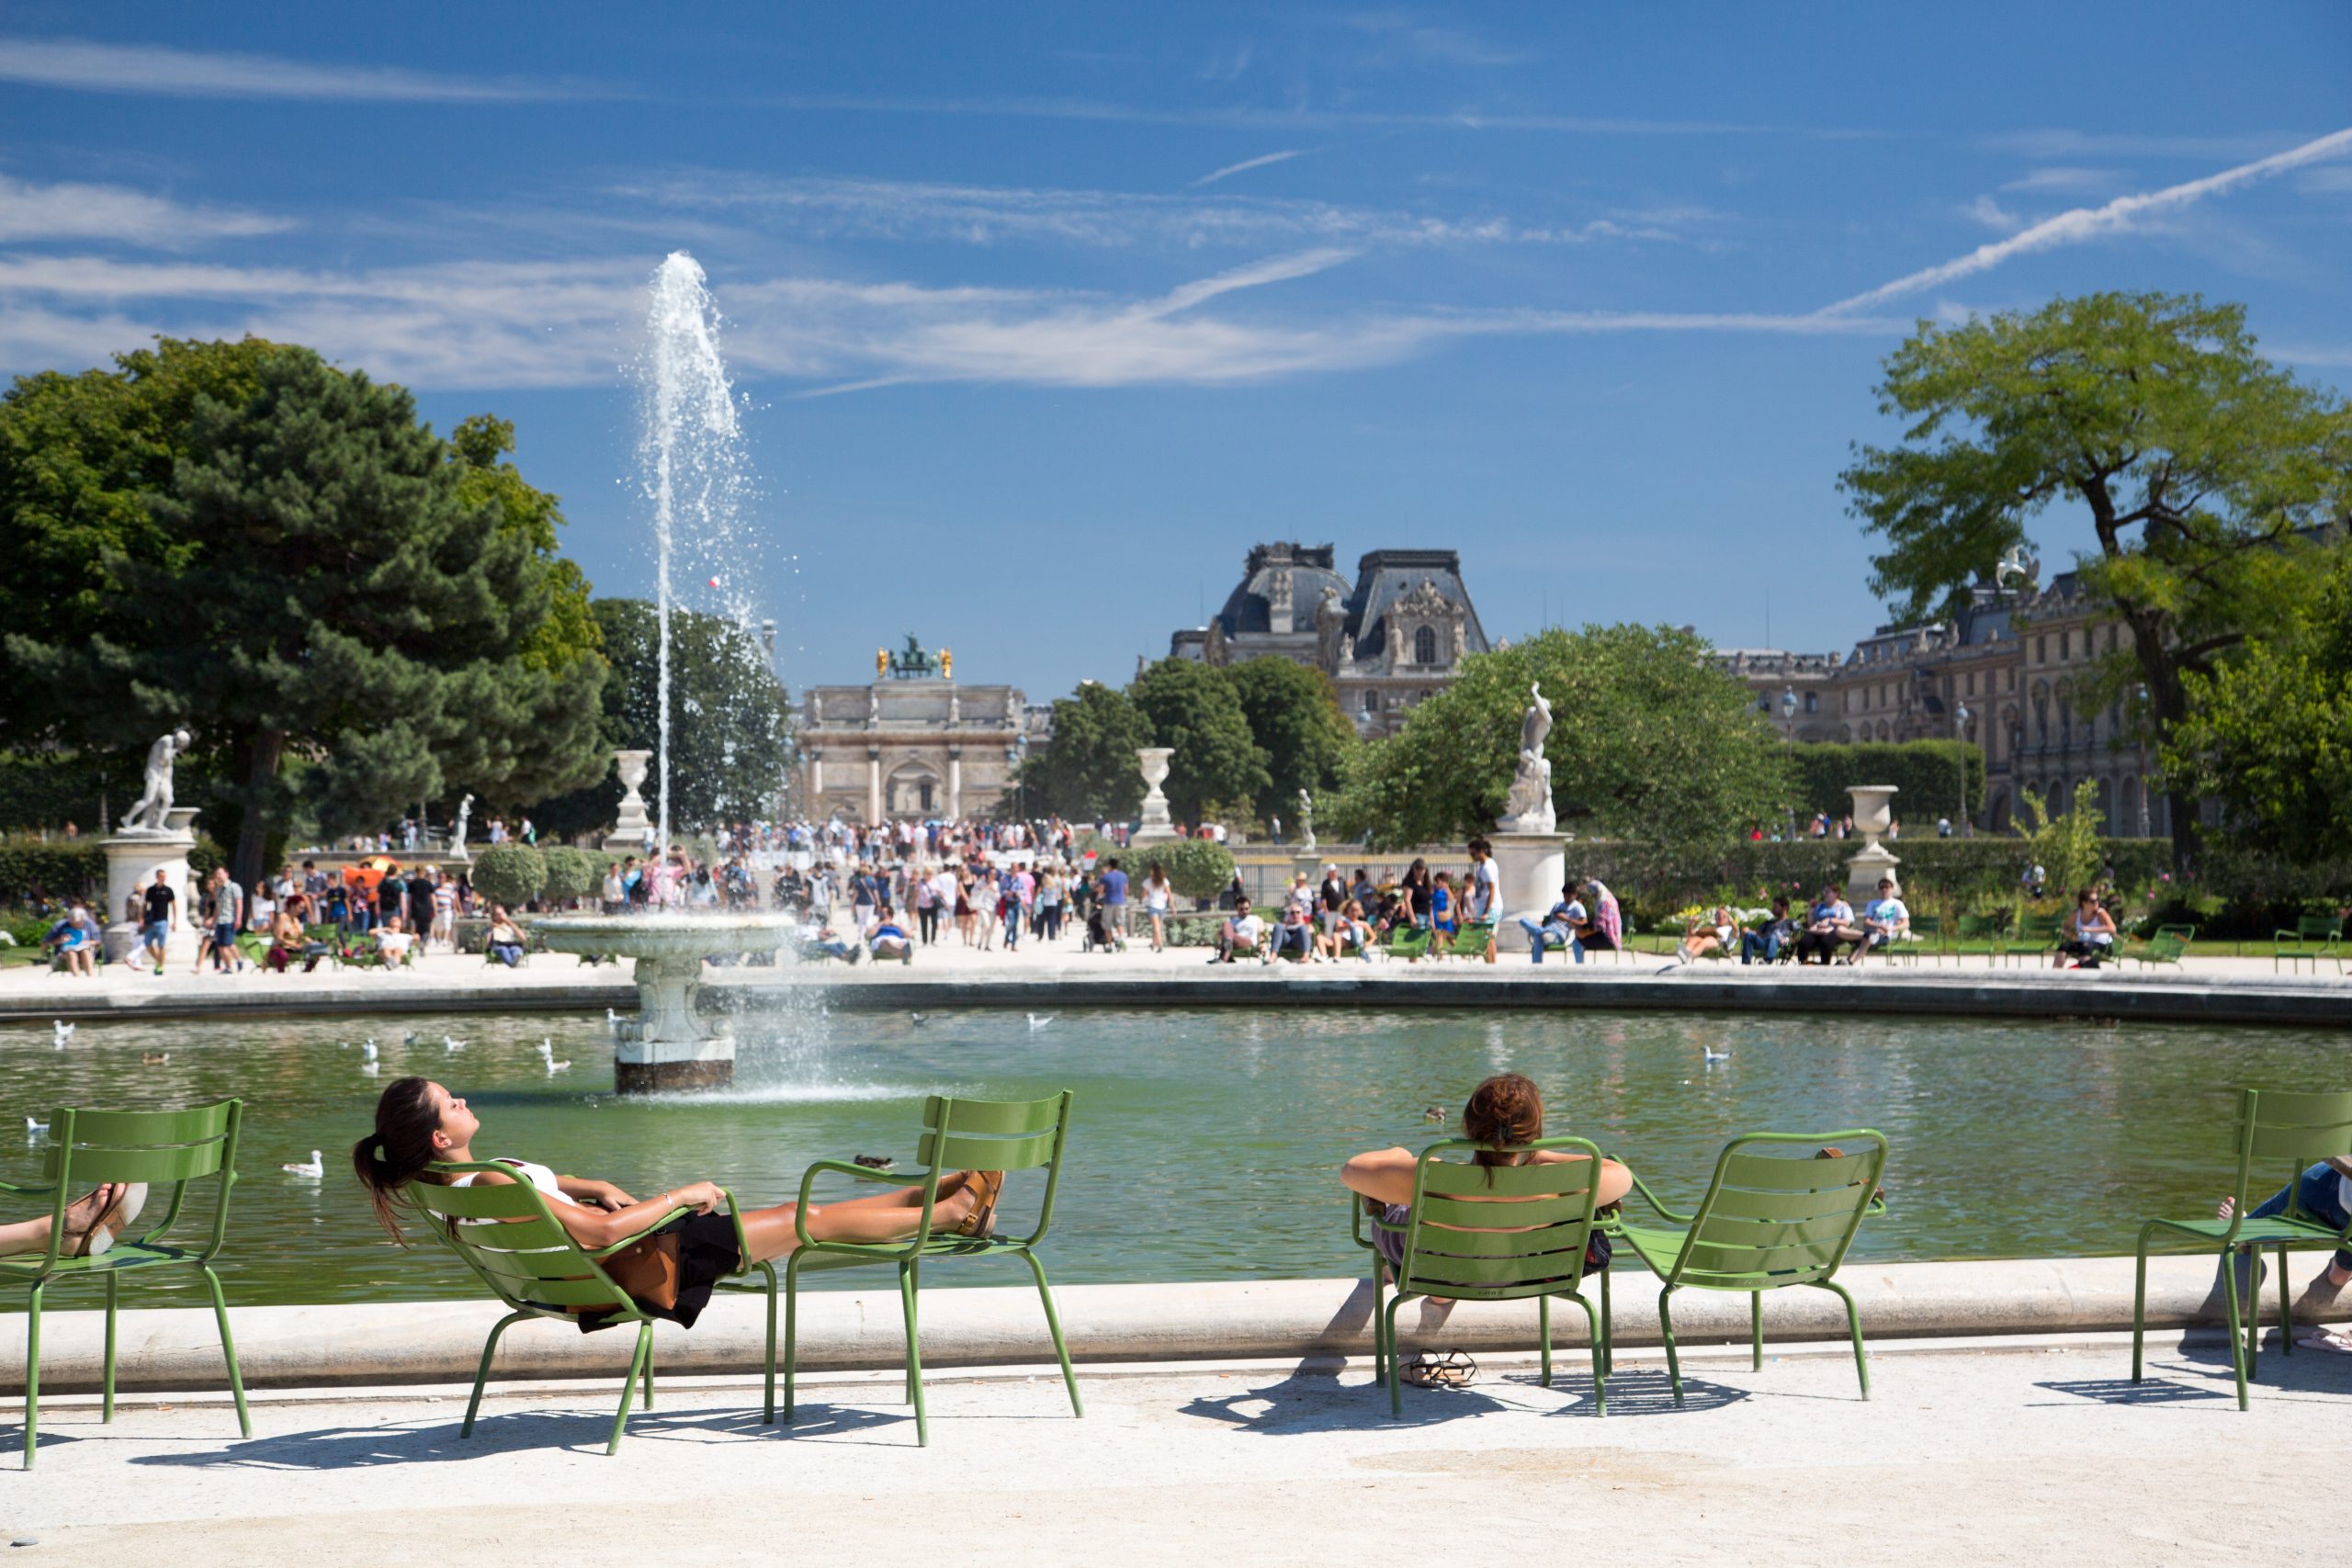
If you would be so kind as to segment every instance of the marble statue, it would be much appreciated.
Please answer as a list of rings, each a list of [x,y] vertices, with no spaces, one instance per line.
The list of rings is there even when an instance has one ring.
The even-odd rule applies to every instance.
[[[155,739],[146,759],[143,795],[120,822],[119,833],[160,836],[167,831],[167,818],[174,802],[174,769],[176,757],[187,751],[191,739],[188,731],[180,728]]]
[[[870,727],[878,726],[880,718],[879,686],[868,687],[868,705],[867,722]]]
[[[450,853],[458,860],[470,860],[466,845],[470,809],[475,797],[469,792],[463,795],[458,809],[451,837]]]
[[[1303,786],[1297,793],[1299,807],[1299,823],[1301,838],[1301,848],[1310,850],[1317,848],[1314,826],[1314,809],[1312,800],[1307,791]]]
[[[1318,664],[1329,673],[1338,673],[1342,667],[1342,644],[1345,637],[1345,611],[1338,588],[1326,585],[1315,611]]]
[[[1556,829],[1556,817],[1552,796],[1551,765],[1544,754],[1544,745],[1552,722],[1552,710],[1536,683],[1531,685],[1532,705],[1524,715],[1516,772],[1498,829],[1505,832],[1550,833]]]

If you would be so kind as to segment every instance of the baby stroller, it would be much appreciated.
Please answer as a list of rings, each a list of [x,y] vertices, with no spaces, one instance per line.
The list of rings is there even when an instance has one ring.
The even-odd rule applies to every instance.
[[[1098,901],[1091,908],[1085,922],[1082,951],[1088,953],[1098,950],[1115,951],[1116,940],[1107,906]]]

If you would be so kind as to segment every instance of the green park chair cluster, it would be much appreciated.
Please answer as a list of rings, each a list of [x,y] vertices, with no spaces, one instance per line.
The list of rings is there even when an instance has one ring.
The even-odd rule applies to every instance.
[[[124,1272],[150,1269],[192,1269],[201,1275],[210,1295],[242,1435],[252,1436],[245,1394],[220,1280],[211,1264],[225,1241],[243,1105],[233,1099],[201,1107],[173,1111],[105,1111],[61,1108],[51,1111],[43,1183],[28,1186],[0,1181],[0,1190],[14,1195],[49,1195],[52,1202],[51,1238],[44,1253],[0,1258],[0,1280],[28,1290],[24,1467],[33,1467],[38,1445],[40,1332],[46,1292],[54,1284],[103,1280],[106,1299],[101,1420],[113,1416],[119,1286]],[[98,1257],[64,1256],[65,1210],[75,1190],[107,1182],[148,1185],[147,1202],[134,1226]],[[166,1240],[186,1217],[191,1230],[183,1240]]]
[[[2147,1263],[2151,1251],[2211,1250],[2220,1262],[2239,1408],[2248,1407],[2248,1382],[2254,1369],[2259,1325],[2258,1282],[2250,1270],[2243,1314],[2233,1253],[2242,1253],[2251,1263],[2266,1247],[2276,1254],[2282,1354],[2291,1354],[2293,1337],[2287,1262],[2290,1250],[2336,1249],[2352,1244],[2352,1231],[2340,1231],[2311,1217],[2301,1207],[2300,1179],[2306,1168],[2324,1160],[2352,1156],[2352,1091],[2301,1092],[2240,1089],[2234,1133],[2235,1170],[2231,1215],[2150,1220],[2141,1227],[2137,1242],[2132,1380],[2142,1382]],[[2279,1215],[2254,1218],[2249,1210],[2282,1180],[2290,1195],[2287,1210]]]
[[[1754,1365],[1762,1368],[1761,1299],[1765,1292],[1808,1285],[1835,1293],[1845,1305],[1862,1398],[1869,1398],[1868,1366],[1857,1306],[1835,1278],[1865,1216],[1883,1210],[1880,1188],[1887,1156],[1886,1139],[1875,1131],[1856,1129],[1819,1134],[1754,1133],[1735,1139],[1721,1152],[1705,1194],[1691,1212],[1675,1211],[1636,1176],[1634,1191],[1666,1223],[1645,1224],[1597,1214],[1593,1181],[1601,1155],[1589,1141],[1569,1137],[1544,1139],[1508,1152],[1569,1151],[1587,1158],[1498,1167],[1474,1164],[1476,1143],[1453,1138],[1429,1145],[1416,1165],[1414,1199],[1405,1222],[1392,1225],[1360,1200],[1351,1201],[1354,1240],[1374,1254],[1375,1372],[1388,1388],[1393,1416],[1403,1414],[1396,1315],[1407,1300],[1430,1296],[1478,1302],[1536,1298],[1543,1383],[1552,1382],[1551,1299],[1571,1300],[1586,1314],[1597,1416],[1606,1414],[1606,1380],[1612,1364],[1610,1269],[1600,1270],[1598,1312],[1583,1292],[1588,1245],[1597,1230],[1621,1242],[1660,1280],[1659,1315],[1675,1402],[1684,1399],[1669,1300],[1680,1289],[1700,1289],[1749,1294]],[[1402,1238],[1394,1297],[1386,1296],[1375,1238],[1381,1232]]]
[[[2291,972],[2300,963],[2310,962],[2316,976],[2321,961],[2333,962],[2339,975],[2343,973],[2346,953],[2345,919],[2340,915],[2306,915],[2299,917],[2293,931],[2275,930],[2273,941],[2274,974],[2283,961]]]

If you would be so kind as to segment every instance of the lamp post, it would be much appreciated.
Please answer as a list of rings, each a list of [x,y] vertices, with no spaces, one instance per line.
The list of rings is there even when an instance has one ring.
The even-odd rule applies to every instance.
[[[1007,754],[1015,770],[1016,797],[1016,816],[1025,826],[1027,819],[1025,814],[1025,760],[1028,750],[1028,742],[1025,734],[1017,734]]]
[[[2149,837],[2148,780],[2146,740],[2146,711],[2149,694],[2147,686],[2143,683],[2135,686],[2135,697],[2140,709],[2134,723],[2138,769],[2137,810],[2138,836],[2143,840]]]
[[[1786,684],[1779,701],[1783,722],[1784,737],[1784,772],[1793,787],[1792,759],[1792,738],[1793,721],[1798,706],[1798,700],[1792,684]],[[1798,838],[1793,803],[1787,807],[1789,825],[1788,840],[1792,842]]]
[[[1957,755],[1960,774],[1959,818],[1962,836],[1970,836],[1973,827],[1966,807],[1966,760],[1967,727],[1972,715],[1963,701],[1955,706],[1956,735],[1962,745]]]

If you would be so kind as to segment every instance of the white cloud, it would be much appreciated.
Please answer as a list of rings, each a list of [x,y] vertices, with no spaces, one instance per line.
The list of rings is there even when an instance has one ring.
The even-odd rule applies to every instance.
[[[1189,183],[1195,188],[1216,183],[1235,175],[1288,161],[1302,155],[1302,150],[1284,150],[1255,157],[1224,166]]]
[[[738,220],[763,214],[783,219],[816,237],[934,240],[976,244],[1036,241],[1120,248],[1148,243],[1181,247],[1307,245],[1577,244],[1604,240],[1675,240],[1676,231],[1639,218],[1599,218],[1583,223],[1526,224],[1498,216],[1446,217],[1341,206],[1317,200],[976,186],[862,179],[787,179],[687,169],[616,186],[615,195],[686,210],[721,212]]]
[[[74,183],[35,186],[0,174],[0,243],[74,239],[100,239],[160,248],[175,248],[209,239],[243,237],[282,231],[294,226],[290,220],[236,209],[184,205],[118,186]]]
[[[499,102],[611,96],[558,83],[440,75],[394,67],[322,64],[266,55],[187,51],[160,46],[114,44],[78,39],[0,37],[0,81],[93,92],[201,97],[418,102]]]
[[[2001,206],[1991,195],[1981,195],[1962,210],[1972,220],[2001,232],[2012,232],[2023,227],[2025,220]]]
[[[2005,183],[2000,188],[2006,191],[2077,191],[2100,189],[2113,185],[2118,179],[2117,172],[2110,169],[2065,165],[2050,165],[2031,170],[2015,180]]]
[[[1385,57],[1485,67],[1524,63],[1530,57],[1521,52],[1492,47],[1466,31],[1430,23],[1398,8],[1361,12],[1344,18],[1350,27],[1376,39]]]
[[[2130,231],[2147,218],[2184,207],[2198,200],[2312,163],[2352,152],[2352,129],[2346,129],[2258,160],[2153,192],[2119,197],[2097,209],[2075,209],[2033,224],[2007,239],[1984,245],[1960,258],[1915,272],[1824,308],[1825,312],[1846,311],[1937,287],[1956,278],[1988,270],[2018,254],[2075,243],[2109,234]]]

